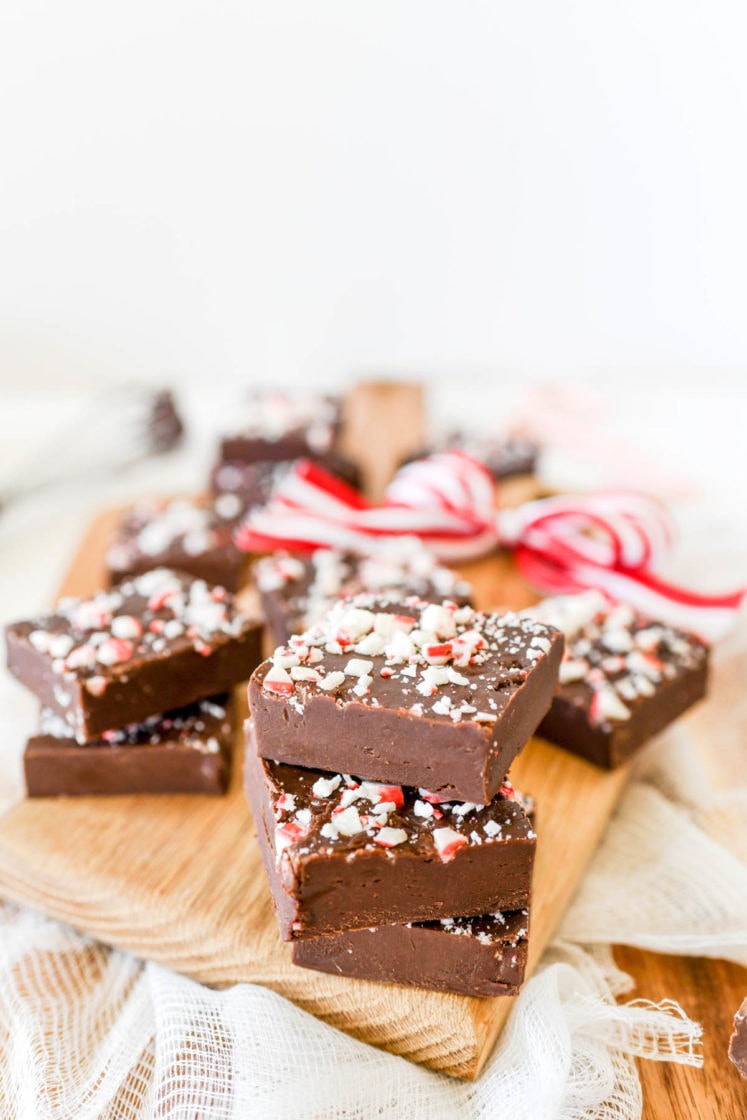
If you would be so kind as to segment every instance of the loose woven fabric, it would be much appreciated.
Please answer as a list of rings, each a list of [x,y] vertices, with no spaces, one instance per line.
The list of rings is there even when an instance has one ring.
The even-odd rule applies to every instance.
[[[621,975],[606,961],[571,945],[555,945],[541,972],[526,985],[513,1015],[480,1080],[474,1085],[460,1083],[354,1041],[260,986],[243,985],[217,993],[152,964],[142,964],[40,916],[4,903],[0,908],[0,1094],[7,1117],[82,1120],[158,1117],[208,1120],[233,1117],[324,1118],[411,1117],[416,1120],[476,1117],[538,1119],[594,1117],[600,1120],[626,1120],[640,1113],[640,1087],[632,1059],[634,1055],[698,1064],[698,1028],[674,1004],[614,1003]]]
[[[718,956],[747,964],[747,788],[712,790],[692,730],[678,727],[644,752],[604,840],[539,971],[525,987],[479,1081],[460,1083],[355,1041],[258,986],[240,985],[223,992],[212,991],[162,968],[106,948],[60,924],[10,904],[0,904],[0,1093],[5,1117],[41,1120],[121,1120],[249,1117],[336,1120],[407,1116],[413,1120],[490,1118],[494,1120],[631,1120],[641,1114],[641,1092],[634,1056],[700,1065],[699,1029],[671,999],[656,1006],[639,997],[617,1004],[615,998],[630,993],[630,980],[615,967],[608,947],[611,941],[676,953]]]
[[[641,1114],[641,1091],[634,1057],[700,1064],[699,1029],[676,1005],[677,991],[659,1006],[648,1004],[614,965],[608,946],[614,942],[678,953],[719,956],[747,964],[747,785],[716,791],[709,780],[717,758],[732,760],[731,772],[741,772],[747,721],[744,688],[747,640],[744,628],[730,642],[730,658],[719,655],[716,703],[702,720],[679,725],[642,753],[632,781],[542,967],[526,985],[482,1075],[475,1084],[460,1083],[364,1045],[318,1021],[269,990],[247,985],[216,993],[152,964],[145,965],[28,910],[0,902],[0,1115],[3,1120],[196,1120],[263,1118],[285,1120],[363,1120],[405,1116],[412,1120],[633,1120]],[[33,700],[1,678],[0,699],[5,744],[20,743],[37,715]],[[0,768],[0,809],[21,791],[16,765]]]

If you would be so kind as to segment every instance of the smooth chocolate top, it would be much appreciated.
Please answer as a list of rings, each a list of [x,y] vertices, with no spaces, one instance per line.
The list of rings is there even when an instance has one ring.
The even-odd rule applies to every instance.
[[[557,631],[537,621],[514,613],[487,614],[451,603],[433,604],[415,597],[401,598],[363,594],[336,604],[320,622],[282,647],[256,670],[253,680],[275,701],[291,705],[300,715],[306,699],[322,692],[334,697],[338,706],[351,702],[367,707],[394,709],[440,722],[474,722],[490,730],[527,677],[560,638]]]
[[[703,667],[708,659],[708,647],[695,636],[651,619],[623,604],[611,605],[600,592],[590,591],[578,595],[560,596],[545,600],[521,613],[542,621],[563,631],[567,639],[559,677],[559,692],[567,700],[588,708],[590,723],[602,727],[628,721],[636,709],[655,693],[662,682],[672,680],[684,671]]]
[[[52,672],[62,678],[81,680],[89,693],[97,697],[104,692],[111,678],[123,679],[145,661],[164,661],[170,654],[191,648],[204,655],[234,638],[256,630],[256,623],[235,608],[232,596],[221,587],[212,587],[204,582],[164,568],[157,568],[107,591],[100,591],[88,598],[62,599],[54,612],[7,626],[8,635],[20,643],[26,644],[51,663]]]
[[[207,754],[220,752],[221,744],[229,742],[232,732],[232,722],[229,712],[227,695],[222,695],[159,715],[153,716],[141,722],[128,724],[124,728],[105,731],[99,737],[81,745],[71,738],[71,729],[64,719],[49,708],[41,708],[38,738],[42,736],[72,742],[82,749],[89,747],[130,747],[176,743]]]
[[[285,853],[290,858],[331,853],[343,853],[361,850],[407,851],[418,856],[435,856],[447,863],[461,847],[488,845],[514,839],[534,839],[535,834],[527,814],[532,808],[531,800],[522,798],[507,781],[497,796],[485,807],[466,802],[445,802],[428,791],[356,780],[352,777],[265,761],[264,766],[275,822],[276,859]]]
[[[244,506],[237,494],[224,493],[208,505],[189,499],[167,501],[140,501],[124,516],[116,534],[106,553],[106,562],[112,572],[127,571],[145,559],[152,561],[154,565],[167,560],[174,567],[180,567],[179,558],[184,556],[188,560],[217,549],[233,549],[232,536],[235,525],[244,512]]]
[[[260,593],[273,595],[286,615],[288,634],[301,633],[314,624],[341,598],[353,596],[362,592],[381,593],[405,597],[414,595],[424,599],[441,601],[447,598],[463,606],[471,601],[471,586],[452,571],[439,565],[434,556],[417,538],[403,537],[383,543],[368,557],[331,549],[319,549],[308,557],[280,551],[259,561],[253,568]]]

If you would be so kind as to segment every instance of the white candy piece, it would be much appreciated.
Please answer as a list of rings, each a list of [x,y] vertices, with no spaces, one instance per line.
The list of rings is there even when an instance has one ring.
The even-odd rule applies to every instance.
[[[374,837],[374,842],[384,847],[394,847],[407,841],[407,832],[403,829],[399,829],[385,826],[380,829]]]
[[[75,645],[74,639],[70,635],[64,634],[60,634],[53,637],[49,644],[48,651],[53,658],[65,658]]]
[[[360,641],[354,647],[356,653],[368,656],[377,656],[384,652],[385,645],[385,641],[382,636],[374,632],[368,634]]]
[[[324,691],[331,691],[340,687],[345,681],[345,674],[339,670],[329,673],[318,682],[318,688]]]
[[[352,676],[360,678],[370,674],[373,667],[373,662],[357,658],[351,658],[345,667],[344,672],[346,676]]]
[[[580,681],[584,679],[589,670],[589,665],[585,660],[577,659],[568,659],[561,662],[559,673],[559,683],[564,684]]]
[[[315,798],[322,799],[326,799],[338,788],[342,781],[341,775],[334,775],[328,779],[321,777],[316,781],[312,787],[312,794]]]
[[[387,659],[393,661],[405,661],[414,656],[416,652],[416,647],[409,635],[402,630],[395,630],[387,642],[385,649],[385,654]]]
[[[285,669],[281,665],[273,664],[265,676],[263,683],[263,687],[267,687],[275,684],[292,687],[293,682],[291,677]]]
[[[602,723],[608,720],[624,721],[630,718],[631,713],[613,689],[608,687],[603,687],[593,696],[590,711],[591,719],[596,723]]]
[[[467,838],[453,829],[448,827],[441,827],[443,828],[434,829],[432,835],[435,847],[442,859],[447,858],[460,847],[467,843]]]
[[[320,673],[312,668],[304,666],[295,665],[290,668],[290,675],[293,681],[304,681],[317,682],[322,679]]]
[[[339,626],[351,640],[355,641],[373,630],[376,616],[370,611],[358,608],[353,608],[345,611],[340,621]]]
[[[335,828],[339,834],[346,836],[352,836],[364,831],[357,808],[353,804],[340,813],[336,814],[333,819]]]
[[[143,632],[141,624],[135,617],[127,615],[122,615],[114,618],[111,624],[111,632],[115,637],[125,639],[135,639],[140,637]],[[167,626],[176,624],[179,628],[179,634],[182,630],[181,624],[171,619],[164,627],[164,632],[168,638],[173,635],[166,634]]]
[[[30,632],[28,637],[31,644],[37,651],[44,653],[48,652],[53,635],[47,631],[39,629]]]
[[[456,625],[453,612],[437,604],[430,604],[423,610],[420,621],[420,627],[423,631],[430,632],[443,639],[455,636],[456,632]]]

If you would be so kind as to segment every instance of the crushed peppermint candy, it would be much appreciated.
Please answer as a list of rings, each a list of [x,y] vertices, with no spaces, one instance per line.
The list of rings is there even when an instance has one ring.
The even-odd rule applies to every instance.
[[[450,570],[439,565],[431,551],[416,537],[383,539],[367,557],[330,549],[318,549],[309,557],[298,557],[285,552],[278,552],[257,562],[254,569],[257,585],[261,595],[271,595],[278,602],[285,617],[287,634],[304,631],[321,619],[337,600],[365,592],[405,597],[415,595],[427,600],[450,600],[462,605],[471,601],[471,586]],[[387,633],[378,629],[360,640],[358,652],[364,656],[378,656]]]
[[[224,589],[164,568],[157,568],[106,591],[101,591],[86,599],[65,599],[48,615],[8,626],[8,644],[26,644],[40,655],[49,658],[55,681],[52,691],[56,705],[71,709],[71,726],[75,722],[76,735],[81,734],[82,709],[73,701],[80,683],[90,696],[102,697],[113,680],[126,684],[129,672],[143,662],[192,649],[208,657],[225,643],[256,630],[257,623],[236,609],[231,596]]]
[[[146,744],[155,745],[175,742],[203,753],[211,754],[220,752],[222,743],[228,750],[234,727],[225,703],[212,700],[204,700],[164,714],[155,715],[140,722],[127,724],[123,728],[106,731],[84,746],[134,747]],[[72,728],[60,715],[49,708],[43,706],[40,714],[39,733],[68,741],[73,735]]]
[[[235,554],[236,563],[240,562],[240,554],[232,543],[233,530],[244,511],[244,506],[235,495],[223,495],[210,504],[191,499],[178,499],[170,501],[142,500],[126,513],[106,553],[106,562],[111,572],[120,579],[119,573],[128,573],[138,564],[142,570],[144,558],[181,567],[178,561],[201,556],[210,551],[221,551]]]
[[[642,701],[655,695],[658,685],[686,671],[701,667],[707,659],[707,647],[696,637],[651,619],[625,604],[614,604],[598,591],[589,591],[574,595],[564,595],[546,599],[521,613],[562,630],[567,638],[559,673],[560,695],[587,703],[591,725],[603,727],[628,721]]]
[[[334,693],[336,702],[403,708],[416,716],[493,725],[512,697],[551,649],[558,636],[545,624],[515,613],[486,614],[450,601],[431,603],[413,596],[406,598],[364,594],[337,602],[319,622],[301,634],[291,636],[257,672],[256,677],[264,691],[289,700],[300,713],[306,698],[317,692]],[[300,671],[313,664],[315,673]]]
[[[439,795],[396,785],[360,780],[345,774],[324,774],[299,767],[264,761],[263,765],[272,791],[272,815],[281,831],[276,846],[277,858],[340,847],[346,851],[386,849],[394,859],[401,853],[414,850],[450,863],[463,847],[476,847],[518,838],[533,839],[534,835],[527,813],[532,811],[532,804],[507,782],[490,804],[482,806],[467,802],[446,801]]]

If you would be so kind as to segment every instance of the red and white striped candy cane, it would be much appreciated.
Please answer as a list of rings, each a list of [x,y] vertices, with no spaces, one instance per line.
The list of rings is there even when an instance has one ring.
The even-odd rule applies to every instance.
[[[662,504],[645,494],[620,490],[536,500],[515,509],[495,510],[495,483],[484,466],[460,451],[439,453],[403,466],[387,490],[385,504],[376,507],[317,465],[303,460],[286,477],[267,505],[251,512],[236,534],[236,545],[247,551],[265,551],[280,547],[305,550],[327,547],[367,553],[384,537],[416,534],[442,561],[459,563],[500,547],[512,550],[525,579],[544,592],[565,593],[597,588],[616,601],[627,602],[647,614],[714,640],[728,630],[745,596],[745,589],[723,595],[702,595],[663,581],[653,573],[672,545],[671,525]]]

